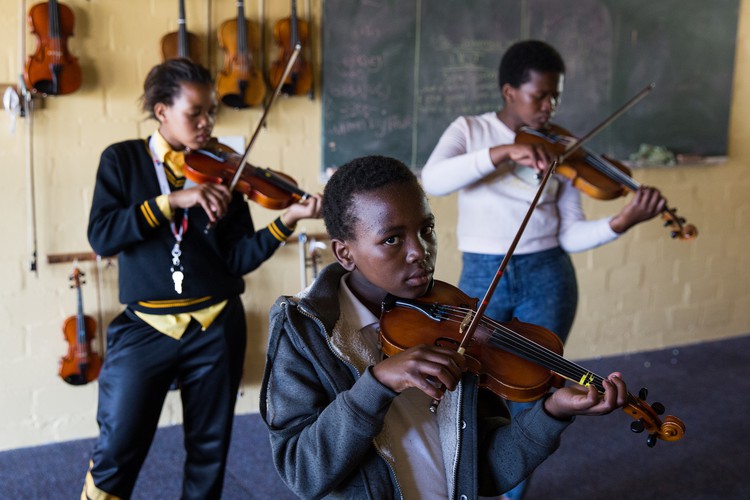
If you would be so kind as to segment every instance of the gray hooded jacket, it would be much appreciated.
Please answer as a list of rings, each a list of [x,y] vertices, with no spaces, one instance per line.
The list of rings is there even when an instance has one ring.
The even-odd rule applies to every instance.
[[[346,271],[336,263],[324,269],[311,287],[297,297],[280,297],[271,309],[269,343],[260,399],[261,414],[269,429],[274,463],[283,480],[294,493],[303,498],[393,499],[401,497],[384,420],[391,403],[398,394],[376,381],[369,368],[378,361],[368,358],[358,332],[351,327],[341,313],[338,300],[339,281]],[[464,500],[483,495],[499,495],[522,480],[558,447],[560,435],[570,422],[556,420],[545,413],[540,403],[514,417],[512,424],[498,415],[508,414],[504,404],[490,393],[478,389],[476,376],[467,372],[455,391],[447,392],[437,412],[450,498]]]

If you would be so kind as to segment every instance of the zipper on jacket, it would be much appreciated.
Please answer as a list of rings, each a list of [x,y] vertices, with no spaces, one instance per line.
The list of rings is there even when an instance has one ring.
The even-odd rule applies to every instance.
[[[457,390],[457,395],[459,403],[457,406],[457,426],[456,430],[457,434],[457,445],[452,468],[453,472],[453,490],[451,494],[451,498],[456,499],[458,492],[458,464],[461,452],[463,433],[463,429],[465,425],[463,421],[463,383],[459,383]]]
[[[340,356],[333,347],[330,339],[331,337],[322,322],[315,316],[298,303],[296,305],[297,310],[320,326],[321,330],[324,332],[327,345],[336,358],[355,372],[361,376],[356,368]],[[391,473],[391,477],[395,481],[400,500],[404,500],[404,499],[398,478],[392,465],[382,452],[373,439],[372,444],[376,452],[386,464]]]

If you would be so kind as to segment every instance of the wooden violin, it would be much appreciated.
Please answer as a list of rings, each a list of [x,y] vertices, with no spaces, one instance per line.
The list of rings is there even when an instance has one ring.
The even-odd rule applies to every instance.
[[[185,58],[200,63],[201,61],[200,55],[202,50],[201,44],[198,36],[187,30],[184,4],[184,0],[179,0],[178,10],[179,8],[178,31],[168,33],[162,37],[161,42],[162,60],[167,60],[177,58]]]
[[[296,181],[288,175],[266,168],[262,168],[246,163],[234,188],[265,208],[276,210],[284,209],[297,202],[307,199],[311,195],[298,188]],[[185,176],[194,182],[199,183],[210,182],[229,186],[241,164],[242,156],[231,148],[214,140],[202,149],[185,152]]]
[[[229,147],[212,139],[204,148],[185,152],[185,176],[196,183],[210,182],[224,184],[232,191],[236,189],[263,206],[273,209],[284,209],[296,202],[306,200],[310,195],[298,188],[294,179],[282,173],[253,166],[247,160],[254,144],[269,112],[280,92],[281,83],[276,86],[264,108],[263,113],[243,154],[239,154]],[[297,44],[285,69],[284,76],[288,74],[299,54],[300,46]]]
[[[236,19],[227,20],[221,24],[218,33],[219,44],[224,51],[224,69],[218,74],[216,83],[218,96],[225,105],[238,109],[247,108],[261,104],[266,94],[266,88],[261,71],[256,64],[254,54],[257,54],[260,41],[260,34],[256,25],[245,18],[243,0],[238,0],[237,5],[238,10]]]
[[[499,322],[485,316],[478,320],[478,326],[464,352],[468,369],[479,376],[479,384],[502,398],[522,402],[540,399],[552,386],[561,387],[563,378],[585,386],[593,385],[600,392],[604,391],[602,377],[563,357],[563,345],[556,334],[540,326],[522,322],[515,319],[507,323]],[[412,347],[423,344],[441,346],[455,349],[462,343],[463,331],[477,314],[477,299],[469,297],[456,287],[436,280],[428,294],[416,299],[404,299],[388,295],[383,301],[379,332],[383,352],[390,357]],[[638,397],[628,393],[624,411],[635,419],[630,426],[634,432],[648,431],[647,445],[653,447],[658,439],[669,441],[679,440],[685,434],[685,425],[679,418],[669,415],[661,419],[665,407],[659,403],[648,405],[645,401],[647,391],[642,388]]]
[[[303,95],[310,92],[312,85],[312,69],[302,56],[296,60],[287,76],[284,78],[284,70],[291,56],[293,48],[297,45],[306,46],[308,41],[309,29],[307,21],[298,19],[296,5],[296,0],[292,0],[290,16],[276,22],[273,31],[274,37],[279,49],[277,60],[272,64],[269,73],[269,80],[274,88],[282,81],[281,92],[286,95]]]
[[[97,379],[101,368],[102,361],[100,356],[91,349],[91,341],[95,338],[96,322],[91,316],[84,315],[81,289],[83,275],[76,266],[69,279],[73,282],[71,287],[77,290],[77,314],[66,319],[63,324],[63,333],[69,347],[67,355],[60,359],[59,376],[67,383],[73,385],[82,385]]]
[[[582,192],[596,199],[609,200],[624,196],[630,191],[635,192],[641,185],[632,178],[630,169],[618,161],[596,153],[585,147],[580,147],[555,168],[557,173],[571,180],[573,186]],[[544,143],[550,145],[556,154],[561,155],[579,140],[570,132],[556,125],[550,124],[547,128],[538,130],[523,127],[516,135],[515,142],[519,144],[533,144]],[[665,207],[662,216],[666,226],[671,228],[671,237],[686,240],[694,239],[699,233],[693,224],[685,224],[686,220],[676,214],[676,209]]]
[[[28,20],[32,34],[36,35],[38,43],[35,53],[28,57],[24,72],[24,79],[27,87],[33,93],[38,93],[44,95],[60,95],[72,93],[80,87],[82,79],[78,59],[69,52],[67,45],[67,39],[73,34],[74,20],[74,14],[69,7],[55,0],[36,4],[29,9]]]

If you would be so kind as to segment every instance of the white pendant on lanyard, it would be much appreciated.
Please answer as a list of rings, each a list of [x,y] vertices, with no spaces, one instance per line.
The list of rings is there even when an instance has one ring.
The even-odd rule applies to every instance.
[[[175,291],[179,294],[183,294],[184,269],[180,262],[181,253],[181,243],[188,226],[188,211],[184,208],[181,224],[178,230],[174,221],[170,221],[170,227],[176,241],[171,251],[172,261],[172,265],[170,271]],[[164,164],[158,159],[153,142],[153,136],[149,144],[157,176],[162,194],[169,194],[171,190],[166,177]]]
[[[180,244],[176,242],[172,250],[172,263],[173,265],[170,269],[175,290],[178,294],[182,294],[182,284],[184,277],[182,264],[181,266],[179,257],[181,255]]]

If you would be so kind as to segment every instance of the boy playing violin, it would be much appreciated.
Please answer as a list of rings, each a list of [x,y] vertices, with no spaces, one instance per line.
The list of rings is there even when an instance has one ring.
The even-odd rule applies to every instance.
[[[245,287],[243,275],[263,264],[292,232],[298,220],[318,216],[320,199],[319,194],[291,207],[265,228],[255,230],[247,204],[239,194],[217,184],[188,185],[183,172],[185,148],[200,149],[209,141],[218,108],[209,71],[186,59],[172,59],[152,68],[144,82],[143,110],[160,123],[149,140],[137,139],[112,144],[102,154],[96,180],[88,230],[89,242],[98,255],[118,255],[120,300],[127,308],[108,325],[107,354],[99,379],[98,421],[100,430],[81,498],[129,498],[151,443],[167,392],[175,379],[179,384],[183,411],[186,455],[182,499],[220,498],[236,397],[240,382],[246,342],[245,315],[240,297]]]
[[[261,414],[269,428],[274,462],[284,482],[300,497],[440,499],[498,495],[522,480],[557,448],[560,435],[576,415],[604,415],[624,405],[627,392],[619,373],[613,373],[604,381],[604,394],[577,385],[556,390],[508,423],[498,399],[487,391],[478,389],[478,377],[465,369],[464,358],[454,350],[433,345],[418,345],[385,359],[378,341],[378,317],[386,294],[407,298],[424,296],[432,284],[437,250],[434,218],[425,195],[414,174],[398,160],[375,156],[357,159],[337,169],[325,187],[322,212],[337,262],[325,268],[310,288],[295,297],[280,297],[271,310],[269,344],[261,396]],[[433,397],[442,401],[435,415],[429,409]]]

